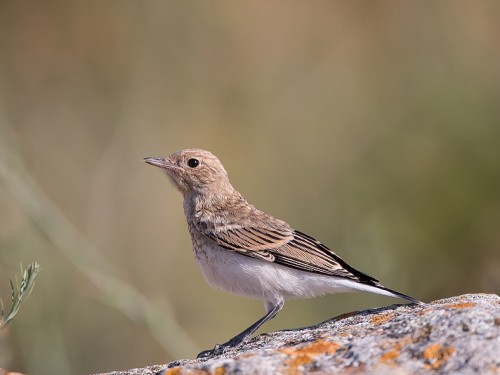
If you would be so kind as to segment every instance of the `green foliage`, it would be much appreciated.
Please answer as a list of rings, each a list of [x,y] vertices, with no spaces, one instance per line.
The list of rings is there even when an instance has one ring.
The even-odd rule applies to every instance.
[[[23,301],[29,296],[34,286],[36,277],[39,271],[40,267],[37,262],[32,262],[24,272],[21,264],[21,272],[22,278],[19,284],[16,277],[15,284],[12,280],[10,281],[12,293],[11,300],[12,304],[9,312],[5,318],[4,312],[4,305],[2,300],[0,299],[1,310],[0,315],[0,330],[8,326],[17,314]]]

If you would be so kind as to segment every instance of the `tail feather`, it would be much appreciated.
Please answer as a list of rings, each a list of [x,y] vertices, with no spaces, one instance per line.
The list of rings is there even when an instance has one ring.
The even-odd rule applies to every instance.
[[[399,298],[404,299],[411,302],[417,304],[422,305],[425,303],[414,298],[399,292],[392,290],[381,285],[378,285],[377,288],[381,290],[383,290],[389,293],[391,296]]]

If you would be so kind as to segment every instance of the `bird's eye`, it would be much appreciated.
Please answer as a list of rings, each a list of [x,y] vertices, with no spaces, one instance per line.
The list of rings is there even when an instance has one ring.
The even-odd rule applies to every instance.
[[[187,163],[190,168],[196,168],[200,163],[198,159],[192,158],[190,159],[189,159]]]

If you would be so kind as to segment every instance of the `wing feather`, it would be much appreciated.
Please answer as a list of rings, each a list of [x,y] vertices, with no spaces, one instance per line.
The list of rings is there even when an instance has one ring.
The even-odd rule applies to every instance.
[[[218,244],[218,245],[230,250],[250,252],[268,251],[284,245],[294,238],[292,231],[285,231],[281,234],[276,231],[265,231],[261,229],[253,227],[245,228],[241,227],[222,231],[212,230],[203,231],[203,233]]]
[[[380,285],[378,280],[357,270],[348,264],[326,246],[312,237],[283,225],[281,227],[273,228],[255,225],[248,227],[236,227],[226,230],[205,229],[202,233],[222,247],[229,250],[238,252],[243,255],[279,264],[301,270],[321,274],[346,278],[376,286]]]

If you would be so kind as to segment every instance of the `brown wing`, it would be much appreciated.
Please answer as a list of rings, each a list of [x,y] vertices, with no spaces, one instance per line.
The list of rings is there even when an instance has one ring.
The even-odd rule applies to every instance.
[[[380,285],[379,281],[373,277],[363,273],[351,266],[343,260],[336,254],[323,244],[315,239],[299,231],[294,231],[294,239],[282,248],[277,249],[275,256],[275,262],[281,264],[302,270],[328,275],[346,278],[376,286]]]
[[[270,250],[286,246],[293,238],[293,232],[284,228],[280,230],[256,227],[240,227],[222,231],[215,231],[213,230],[204,232],[205,235],[214,241],[220,246],[229,250],[233,250],[245,255],[274,262],[275,257]]]
[[[205,235],[222,247],[250,257],[257,258],[305,271],[351,279],[360,282],[376,286],[380,285],[378,280],[353,268],[327,247],[313,238],[303,233],[287,228],[269,228],[253,226],[255,227],[238,227],[223,231],[209,230],[202,231]]]

